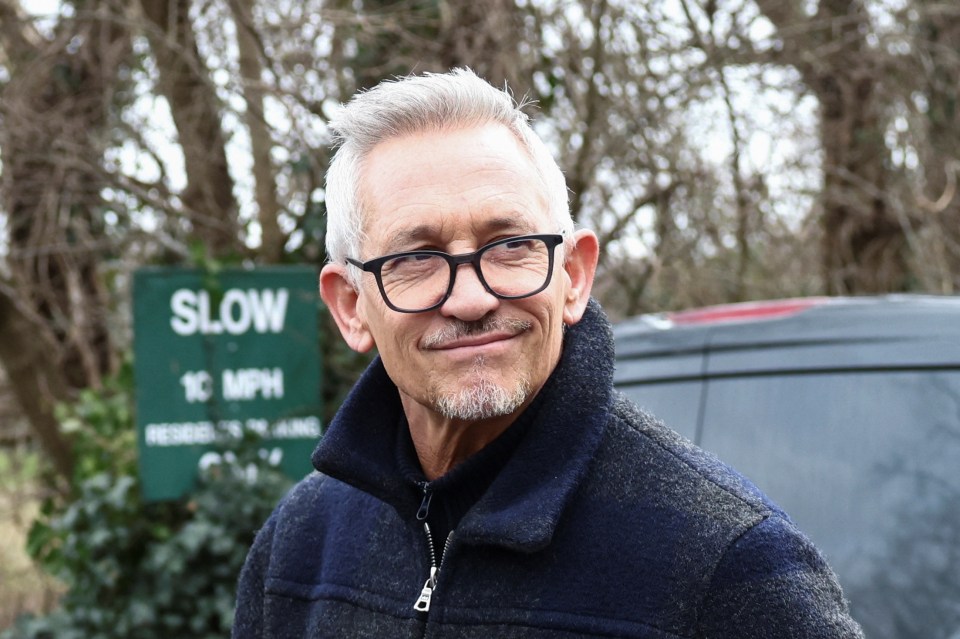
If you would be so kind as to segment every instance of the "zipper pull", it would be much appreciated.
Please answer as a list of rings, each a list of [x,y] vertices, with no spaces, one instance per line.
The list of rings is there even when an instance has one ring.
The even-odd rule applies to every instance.
[[[433,494],[427,483],[422,484],[423,496],[421,504],[416,515],[417,521],[425,521],[428,516]]]
[[[426,581],[419,597],[414,606],[414,610],[421,612],[429,612],[433,589],[435,589],[437,568],[431,566],[429,578]]]

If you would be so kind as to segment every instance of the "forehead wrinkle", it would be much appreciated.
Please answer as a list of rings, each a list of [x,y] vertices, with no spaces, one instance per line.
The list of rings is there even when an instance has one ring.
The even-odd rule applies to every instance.
[[[363,227],[365,231],[370,225],[385,225],[392,226],[392,218],[403,217],[402,213],[407,210],[412,211],[414,216],[424,217],[424,212],[435,208],[435,213],[431,212],[427,216],[429,221],[407,228],[389,229],[389,238],[384,245],[377,250],[377,255],[391,254],[408,250],[412,244],[431,239],[443,233],[444,216],[435,203],[409,202],[388,211],[377,211],[371,205],[363,219]],[[364,239],[368,238],[365,232]]]
[[[446,174],[451,161],[403,148],[385,147],[374,163],[373,153],[364,164],[364,216],[362,224],[370,240],[376,237],[379,246],[369,248],[378,255],[394,254],[426,245],[447,246],[453,241],[468,246],[472,241],[478,246],[498,235],[544,232],[542,215],[549,217],[548,201],[542,180],[528,153],[503,156],[498,150],[479,145],[469,162],[464,162],[456,179],[440,181],[437,176]],[[393,178],[368,183],[375,164],[377,175]],[[408,175],[411,165],[416,165],[420,168]],[[407,137],[402,135],[393,142],[400,143]]]
[[[492,210],[506,211],[512,216],[524,216],[524,214],[531,214],[536,215],[540,210],[545,211],[549,214],[549,199],[544,184],[538,175],[536,188],[529,190],[530,184],[517,185],[513,180],[503,181],[503,189],[497,192],[488,193],[477,202],[480,208],[488,207]],[[512,177],[516,173],[511,170],[500,168],[491,168],[477,172],[495,173],[509,173]],[[482,185],[478,185],[474,188],[482,188]],[[518,189],[514,187],[527,187]]]

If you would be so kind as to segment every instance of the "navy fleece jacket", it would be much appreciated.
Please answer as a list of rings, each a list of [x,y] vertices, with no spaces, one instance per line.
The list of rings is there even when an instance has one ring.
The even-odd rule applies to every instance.
[[[796,639],[859,638],[862,632],[850,617],[833,572],[788,517],[743,477],[644,414],[612,390],[613,346],[608,323],[594,301],[581,322],[567,331],[561,361],[545,387],[531,425],[488,489],[460,520],[437,571],[428,612],[413,609],[431,572],[431,551],[417,512],[423,496],[400,471],[395,452],[401,409],[398,393],[378,360],[372,364],[350,394],[312,457],[318,472],[298,483],[259,532],[240,578],[234,638],[309,639],[325,637],[538,638],[599,637],[749,639]]]

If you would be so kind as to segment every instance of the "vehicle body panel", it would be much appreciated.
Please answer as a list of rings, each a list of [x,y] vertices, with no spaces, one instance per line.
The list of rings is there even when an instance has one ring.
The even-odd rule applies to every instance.
[[[636,318],[615,326],[617,354],[616,385],[641,406],[748,476],[790,514],[830,560],[868,637],[879,639],[954,639],[960,627],[960,297],[899,297],[822,300],[789,314],[753,321],[748,313],[730,321],[672,321],[670,316]]]

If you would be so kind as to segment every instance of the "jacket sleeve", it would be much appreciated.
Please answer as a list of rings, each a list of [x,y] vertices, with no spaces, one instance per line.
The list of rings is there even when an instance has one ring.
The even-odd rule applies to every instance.
[[[265,578],[269,564],[273,539],[279,507],[259,531],[247,556],[239,578],[235,615],[231,636],[234,639],[259,639],[264,637],[264,628],[263,609],[265,590]]]
[[[714,573],[701,611],[698,636],[707,639],[863,639],[862,631],[851,616],[834,573],[810,541],[799,532],[789,520],[775,515],[763,520],[733,542],[723,555]]]

